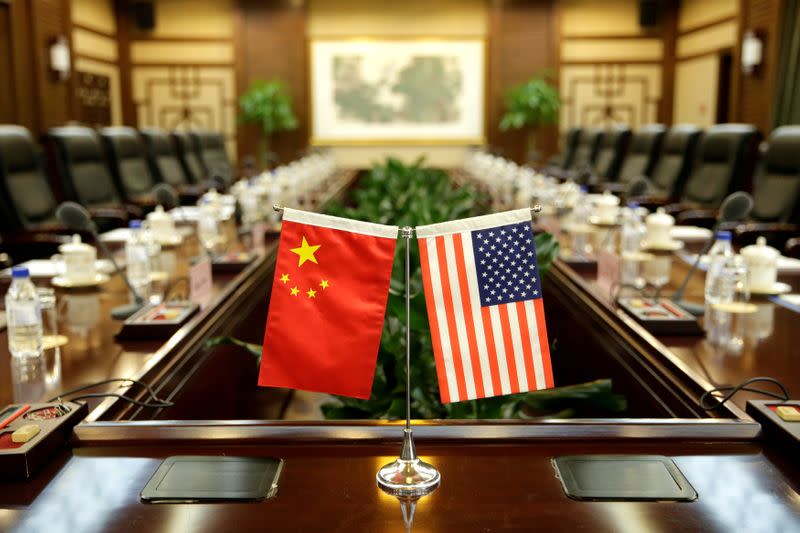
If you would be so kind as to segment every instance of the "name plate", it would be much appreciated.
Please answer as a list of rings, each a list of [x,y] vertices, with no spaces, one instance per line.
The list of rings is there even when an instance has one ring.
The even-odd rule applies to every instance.
[[[189,276],[190,292],[190,300],[203,306],[210,302],[212,295],[212,265],[211,260],[207,255],[199,258],[190,268]]]
[[[621,261],[619,256],[612,251],[601,249],[596,253],[597,261],[597,284],[606,292],[610,294],[615,286],[619,283],[620,273],[620,265]]]

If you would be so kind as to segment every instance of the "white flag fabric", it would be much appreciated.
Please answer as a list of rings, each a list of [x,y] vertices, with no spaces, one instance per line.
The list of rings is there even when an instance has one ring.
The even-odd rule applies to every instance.
[[[415,228],[420,248],[424,287],[442,403],[447,403],[554,387],[539,276],[529,209],[506,212]]]

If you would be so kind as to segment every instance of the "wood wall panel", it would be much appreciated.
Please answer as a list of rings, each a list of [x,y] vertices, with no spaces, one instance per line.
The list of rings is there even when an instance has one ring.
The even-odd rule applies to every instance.
[[[0,2],[0,73],[9,73],[13,71],[14,62],[13,57],[11,9],[10,4]],[[13,104],[15,98],[15,90],[13,77],[6,75],[0,75],[0,124],[5,123],[15,123],[16,115]]]
[[[72,86],[69,80],[56,80],[49,67],[49,46],[56,37],[63,36],[71,41],[71,18],[69,0],[31,0],[31,12],[33,52],[33,59],[35,67],[37,106],[39,118],[37,131],[42,132],[51,127],[62,125],[70,120],[73,115]]]
[[[741,35],[746,30],[754,30],[764,40],[763,61],[752,75],[737,73],[740,79],[738,109],[734,114],[738,121],[754,124],[766,136],[772,128],[772,106],[778,60],[780,17],[780,3],[776,0],[742,0]]]
[[[518,1],[492,2],[490,9],[490,20],[487,119],[487,139],[490,147],[497,149],[505,156],[520,162],[526,159],[526,134],[522,131],[501,132],[498,126],[504,111],[503,96],[509,87],[521,83],[544,69],[556,69],[556,36],[555,9],[552,1],[529,2]],[[537,147],[544,159],[556,151],[557,136],[555,127],[542,128],[537,137]]]
[[[42,117],[46,111],[41,105],[43,99],[53,99],[68,112],[70,103],[65,96],[69,93],[68,85],[63,82],[55,83],[49,76],[49,68],[47,63],[42,64],[42,56],[46,54],[46,44],[42,44],[42,36],[48,28],[56,31],[68,22],[58,19],[67,13],[60,4],[67,1],[55,0],[56,12],[43,23],[34,19],[35,13],[43,7],[40,0],[7,0],[0,3],[3,14],[0,26],[0,49],[3,83],[3,95],[0,99],[0,115],[4,121],[24,126],[32,131],[34,135],[40,134],[47,123]],[[66,93],[59,93],[66,88]]]
[[[279,1],[266,3],[259,0],[239,0],[236,7],[236,27],[237,83],[240,94],[246,91],[252,81],[259,80],[281,79],[287,83],[293,100],[293,106],[299,122],[299,128],[293,131],[276,133],[271,142],[271,150],[277,153],[282,162],[294,161],[308,146],[310,116],[308,86],[307,18],[305,7],[295,7],[299,2]],[[259,133],[255,126],[247,125],[239,127],[239,157],[250,155],[259,156]]]

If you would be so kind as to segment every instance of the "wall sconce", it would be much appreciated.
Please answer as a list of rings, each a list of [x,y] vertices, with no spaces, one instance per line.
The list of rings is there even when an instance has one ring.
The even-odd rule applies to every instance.
[[[50,67],[58,80],[62,81],[68,79],[71,69],[70,49],[67,39],[63,36],[59,36],[51,42],[49,49],[49,57]]]
[[[742,43],[741,60],[742,67],[744,74],[753,75],[757,67],[762,63],[763,57],[763,40],[755,31],[747,30],[744,34]]]

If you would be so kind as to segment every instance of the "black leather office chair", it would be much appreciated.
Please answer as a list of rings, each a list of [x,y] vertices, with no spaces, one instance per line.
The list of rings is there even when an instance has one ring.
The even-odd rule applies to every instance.
[[[622,184],[628,184],[635,178],[641,176],[650,176],[654,170],[665,134],[667,128],[662,124],[650,124],[642,127],[633,135],[627,152],[622,162],[617,181]]]
[[[99,137],[92,129],[80,126],[53,127],[46,133],[46,140],[49,144],[55,161],[59,177],[66,197],[83,205],[95,216],[109,220],[99,225],[104,229],[127,221],[128,216],[141,217],[143,211],[134,206],[125,204],[122,195],[115,184],[107,163]]]
[[[225,143],[225,139],[222,133],[207,131],[197,131],[191,132],[202,163],[210,178],[221,178],[226,186],[231,185],[235,177],[235,170],[229,158]]]
[[[631,132],[630,128],[622,126],[618,126],[604,130],[601,137],[595,158],[594,165],[594,175],[603,181],[614,181],[617,179],[624,156],[631,138]]]
[[[59,245],[67,240],[73,232],[56,221],[55,213],[58,203],[46,173],[41,152],[26,128],[15,125],[0,125],[0,239],[6,252],[17,262],[40,257],[48,257],[56,252]]]
[[[766,151],[763,157],[763,163],[757,172],[754,189],[754,204],[751,217],[754,221],[763,222],[800,223],[800,125],[779,127],[772,132],[768,138]]]
[[[45,172],[42,155],[27,129],[21,126],[11,125],[0,125],[0,196],[3,202],[3,211],[4,229],[15,230],[51,226],[56,224],[55,213],[58,203]]]
[[[184,172],[187,178],[191,183],[198,184],[204,183],[207,177],[207,173],[196,150],[196,145],[189,132],[183,131],[173,131],[172,136],[178,157]]]
[[[663,147],[649,176],[653,186],[648,192],[648,196],[663,203],[667,201],[677,199],[683,186],[690,172],[697,144],[702,131],[694,125],[677,125],[670,128],[666,133],[664,137]]]
[[[718,208],[723,199],[731,192],[744,188],[755,158],[755,151],[759,134],[755,126],[744,124],[719,124],[709,128],[701,140],[692,170],[680,197],[680,202],[685,206],[696,206],[708,208]]]
[[[166,183],[175,188],[179,195],[182,203],[193,204],[205,191],[204,187],[192,184],[188,179],[182,167],[173,143],[168,133],[158,128],[142,128],[140,132],[144,145],[149,167],[153,176],[157,181]]]
[[[582,128],[578,127],[572,127],[562,134],[561,143],[562,149],[561,153],[550,158],[547,165],[559,169],[564,169],[569,168],[573,161],[578,141]]]
[[[800,237],[800,126],[782,126],[773,131],[767,141],[762,163],[755,178],[754,203],[749,222],[736,226],[734,235],[737,245],[742,246],[751,244],[760,236],[765,236],[769,244],[780,250],[790,241]]]
[[[593,129],[585,129],[580,132],[575,150],[575,153],[570,165],[564,168],[570,170],[580,169],[583,167],[593,168],[601,141],[603,136],[603,129],[599,128]]]
[[[135,128],[123,127],[108,127],[100,130],[100,135],[105,144],[110,168],[117,187],[122,193],[126,201],[139,205],[153,205],[153,200],[151,192],[156,183],[147,164],[144,147]]]

